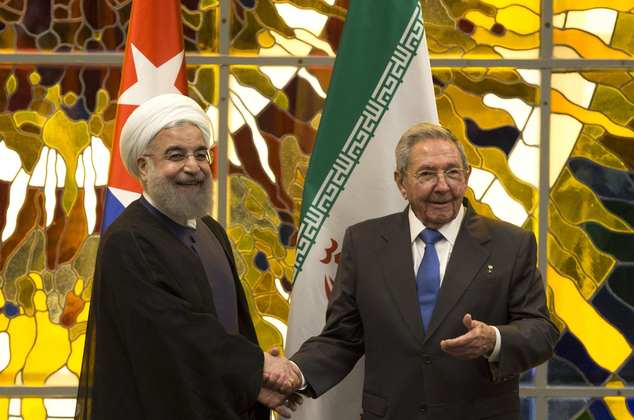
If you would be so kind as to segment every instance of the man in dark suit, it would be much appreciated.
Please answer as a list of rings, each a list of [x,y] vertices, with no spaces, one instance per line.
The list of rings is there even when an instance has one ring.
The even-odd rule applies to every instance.
[[[130,419],[177,419],[270,420],[269,407],[290,415],[283,395],[264,387],[265,379],[277,381],[280,390],[288,390],[297,384],[287,360],[262,352],[259,347],[242,286],[239,280],[230,244],[224,229],[209,216],[211,187],[210,122],[204,111],[190,98],[175,93],[149,99],[132,113],[122,130],[120,148],[123,161],[128,171],[141,181],[144,191],[142,197],[128,206],[102,236],[96,266],[76,418],[97,420]]]
[[[403,212],[359,223],[347,229],[333,292],[328,306],[326,324],[321,334],[306,341],[292,358],[304,376],[305,393],[317,398],[344,378],[361,356],[365,355],[365,375],[362,401],[362,420],[379,419],[405,420],[420,419],[519,419],[519,376],[521,372],[546,361],[551,355],[559,333],[549,319],[542,279],[536,267],[536,243],[532,234],[509,224],[478,216],[464,198],[470,171],[462,147],[453,135],[442,127],[424,123],[411,127],[401,138],[396,149],[395,182],[409,205]]]

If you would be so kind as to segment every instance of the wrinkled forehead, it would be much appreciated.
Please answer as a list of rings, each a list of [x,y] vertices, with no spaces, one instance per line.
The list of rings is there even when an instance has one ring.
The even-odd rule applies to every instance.
[[[439,138],[422,139],[413,146],[410,152],[409,159],[409,165],[415,167],[425,166],[432,167],[462,166],[462,161],[460,153],[456,145],[450,140]]]

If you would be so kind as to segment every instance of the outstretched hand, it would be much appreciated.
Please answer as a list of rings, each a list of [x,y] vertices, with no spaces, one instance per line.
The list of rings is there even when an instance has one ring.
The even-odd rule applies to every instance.
[[[483,356],[489,356],[495,346],[496,338],[495,329],[483,322],[472,319],[471,314],[466,314],[463,318],[463,325],[467,328],[467,332],[459,337],[442,340],[440,343],[441,349],[452,356],[461,359],[474,359]]]

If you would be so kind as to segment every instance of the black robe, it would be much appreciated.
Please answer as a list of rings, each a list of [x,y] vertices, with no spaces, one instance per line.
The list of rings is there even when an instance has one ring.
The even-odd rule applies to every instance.
[[[240,335],[228,334],[217,319],[212,297],[212,291],[198,256],[173,235],[165,225],[136,200],[118,217],[101,238],[95,271],[85,349],[77,403],[76,419],[91,420],[160,419],[269,420],[269,410],[255,401],[262,383],[263,353],[259,347],[242,287],[238,278],[230,244],[223,228],[208,216],[198,228],[209,228],[223,247],[233,272],[237,297],[238,318]]]

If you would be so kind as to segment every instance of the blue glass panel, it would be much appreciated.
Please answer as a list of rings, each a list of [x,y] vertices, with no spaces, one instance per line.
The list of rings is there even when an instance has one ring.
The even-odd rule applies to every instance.
[[[563,398],[561,399],[550,399],[548,402],[548,419],[575,419],[583,413],[590,399],[572,398]]]
[[[593,306],[600,312],[603,317],[620,331],[628,340],[630,344],[634,344],[634,309],[627,304],[613,293],[608,284],[604,284],[596,293],[592,300]]]
[[[618,420],[613,417],[606,405],[604,401],[600,399],[594,399],[590,406],[590,411],[596,420]]]
[[[610,275],[607,281],[612,292],[631,307],[634,307],[634,280],[634,266],[630,265],[628,266],[622,265],[618,265]]]
[[[560,357],[569,361],[581,371],[587,380],[594,385],[600,385],[608,378],[610,374],[607,370],[596,364],[580,341],[570,332],[566,331],[561,337],[555,348],[555,354]],[[554,376],[551,383],[558,384],[567,384],[567,378],[562,378]]]
[[[555,355],[549,362],[548,367],[548,383],[552,385],[591,385],[580,370],[571,362]]]
[[[521,398],[520,404],[521,418],[523,420],[536,420],[535,413],[535,398]]]
[[[629,360],[618,370],[618,374],[620,378],[630,385],[634,384],[634,357],[630,356]]]

